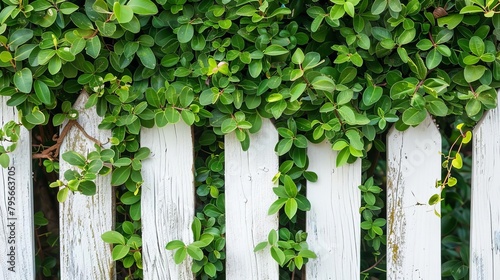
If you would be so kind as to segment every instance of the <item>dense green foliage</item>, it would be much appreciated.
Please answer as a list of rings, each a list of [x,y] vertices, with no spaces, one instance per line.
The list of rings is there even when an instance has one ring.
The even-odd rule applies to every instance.
[[[339,153],[337,164],[342,165],[362,157],[365,183],[360,188],[363,194],[363,254],[376,261],[385,242],[383,208],[383,177],[376,174],[381,168],[377,160],[385,150],[383,139],[387,130],[394,122],[400,130],[420,124],[428,113],[437,117],[454,116],[471,125],[487,110],[496,106],[496,90],[500,76],[500,62],[496,41],[500,33],[500,17],[497,13],[499,0],[406,1],[402,0],[281,0],[107,0],[68,1],[60,0],[2,0],[0,14],[0,95],[8,97],[7,104],[21,110],[21,124],[30,129],[38,125],[60,125],[66,120],[75,120],[79,112],[70,108],[79,93],[85,90],[90,96],[87,107],[94,107],[104,119],[99,128],[112,130],[111,149],[99,148],[87,156],[69,152],[61,156],[82,171],[65,174],[65,180],[53,183],[52,187],[62,187],[57,197],[63,201],[70,190],[91,194],[95,192],[94,176],[112,171],[113,185],[117,186],[121,219],[115,231],[106,233],[101,237],[107,242],[115,244],[113,255],[127,270],[129,279],[141,277],[140,230],[140,213],[141,161],[149,155],[147,147],[140,148],[139,137],[141,127],[163,126],[181,121],[194,126],[197,134],[196,161],[196,192],[199,198],[199,210],[193,224],[195,243],[186,245],[181,241],[172,241],[166,248],[176,250],[176,261],[180,263],[189,253],[195,260],[192,270],[203,279],[222,277],[224,264],[224,149],[221,135],[234,132],[245,150],[250,144],[248,135],[259,130],[263,118],[273,118],[281,138],[275,149],[281,160],[280,172],[275,178],[279,185],[275,190],[278,199],[270,207],[270,214],[282,211],[280,232],[271,231],[268,240],[256,250],[269,243],[273,257],[292,272],[315,254],[307,249],[307,234],[303,232],[303,212],[311,207],[305,196],[306,181],[316,181],[316,175],[308,171],[307,142],[330,141]],[[10,123],[0,131],[0,140],[15,141],[19,124]],[[0,165],[8,166],[10,147],[0,149]],[[47,156],[43,165],[50,171],[58,168],[53,158]],[[454,211],[455,203],[451,201],[445,213]]]

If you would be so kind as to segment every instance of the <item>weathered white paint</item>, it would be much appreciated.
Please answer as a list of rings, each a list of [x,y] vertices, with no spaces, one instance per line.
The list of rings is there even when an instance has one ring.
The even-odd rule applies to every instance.
[[[279,165],[278,156],[273,152],[278,139],[277,131],[269,120],[265,120],[261,129],[257,134],[251,135],[250,149],[244,152],[234,134],[226,135],[225,140],[225,165],[226,219],[226,279],[246,279],[273,280],[279,278],[278,264],[271,258],[268,247],[267,249],[253,253],[254,248],[259,242],[266,241],[270,230],[278,227],[277,215],[267,215],[268,209],[277,197],[271,189],[275,186],[272,181],[273,176],[277,174]]]
[[[358,279],[360,268],[360,220],[359,209],[361,205],[360,191],[358,187],[361,183],[361,164],[359,160],[352,164],[336,167],[337,152],[333,151],[330,143],[324,142],[320,144],[309,144],[308,150],[309,162],[309,170],[315,172],[318,176],[317,182],[307,182],[307,197],[311,203],[311,210],[307,212],[306,227],[310,249],[316,253],[318,258],[309,260],[306,266],[307,279]]]
[[[428,206],[429,198],[434,194],[439,193],[435,183],[441,178],[441,136],[432,119],[428,116],[418,127],[410,128],[403,132],[398,131],[393,127],[389,133],[387,143],[387,237],[387,279],[441,279],[440,269],[441,265],[440,226],[440,219],[434,212],[434,206]],[[439,213],[439,204],[435,208]]]
[[[485,280],[496,279],[500,279],[500,204],[498,201],[500,195],[500,110],[498,107],[496,109],[489,111],[483,119],[476,127],[474,131],[473,154],[471,216],[470,261],[470,279]]]
[[[35,272],[34,255],[33,201],[32,185],[31,154],[31,133],[22,126],[21,131],[20,139],[14,152],[10,154],[11,160],[8,170],[0,167],[0,279],[34,279]],[[2,128],[4,124],[11,120],[18,121],[17,109],[6,105],[7,97],[0,96],[0,125]],[[9,200],[16,204],[8,206]],[[11,254],[14,252],[13,260],[8,254]],[[12,175],[9,180],[9,169]],[[14,267],[15,272],[8,269]],[[13,190],[16,193],[8,193]],[[15,262],[9,263],[10,260]]]
[[[166,244],[170,241],[179,239],[188,244],[193,241],[191,226],[194,215],[194,165],[193,144],[191,128],[182,122],[161,128],[143,129],[141,133],[141,145],[151,149],[151,156],[143,162],[143,182],[141,200],[144,279],[184,280],[195,279],[191,270],[191,260],[188,256],[188,260],[179,265],[174,264],[173,252],[165,249]]]
[[[101,234],[114,228],[114,199],[110,175],[98,176],[96,181],[97,193],[93,196],[88,196],[78,193],[70,194],[65,202],[60,204],[60,257],[61,279],[115,279],[115,264],[112,260],[110,245],[102,241]],[[74,108],[79,111],[78,123],[82,126],[86,133],[104,143],[111,137],[111,132],[97,129],[101,119],[96,113],[94,108],[85,109],[84,106],[88,98],[87,93],[83,92],[74,104]],[[77,127],[73,126],[61,145],[60,155],[67,151],[72,150],[85,156],[95,150],[94,143],[85,136]],[[60,179],[64,180],[63,173],[73,167],[60,158]]]

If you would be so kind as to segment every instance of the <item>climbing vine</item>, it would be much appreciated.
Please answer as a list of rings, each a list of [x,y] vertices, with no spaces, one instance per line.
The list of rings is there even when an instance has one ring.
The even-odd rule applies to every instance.
[[[165,249],[175,250],[175,262],[180,263],[188,254],[194,259],[193,270],[202,279],[219,279],[224,273],[224,148],[222,136],[233,132],[246,150],[251,145],[249,135],[258,131],[264,118],[273,118],[280,137],[275,149],[281,160],[275,191],[277,200],[270,206],[269,213],[280,213],[280,230],[270,232],[268,240],[258,245],[256,251],[268,245],[275,260],[291,272],[284,277],[294,278],[307,259],[316,257],[307,247],[307,234],[303,230],[303,213],[312,207],[305,196],[308,181],[316,181],[316,174],[308,170],[307,145],[327,140],[338,153],[337,166],[362,160],[364,183],[360,187],[362,194],[363,255],[373,256],[366,269],[379,263],[385,242],[383,184],[378,158],[385,152],[384,137],[390,126],[403,130],[421,123],[427,116],[456,118],[471,126],[480,119],[485,111],[496,106],[500,67],[497,39],[500,35],[499,0],[330,0],[72,0],[3,0],[0,4],[0,95],[20,112],[20,122],[8,122],[0,131],[0,165],[5,167],[19,135],[20,124],[30,130],[38,126],[80,125],[75,121],[79,113],[71,107],[81,91],[90,94],[85,108],[93,108],[104,119],[98,128],[112,131],[108,148],[96,142],[96,150],[86,155],[68,152],[60,156],[80,170],[65,174],[65,181],[55,181],[51,186],[60,188],[58,198],[62,202],[70,190],[92,195],[95,191],[94,176],[112,172],[112,183],[117,189],[119,222],[115,230],[102,235],[103,240],[114,245],[113,258],[122,262],[127,279],[142,278],[140,226],[141,161],[149,155],[148,147],[140,147],[140,129],[182,121],[195,127],[197,140],[195,170],[199,208],[193,223],[194,244],[186,244],[180,240],[170,242]],[[54,145],[36,152],[35,159],[42,160],[47,172],[57,171],[57,139]],[[458,164],[460,153],[446,156],[454,167]],[[443,183],[449,186],[455,182],[449,171]],[[439,195],[431,199],[430,205],[442,200]]]

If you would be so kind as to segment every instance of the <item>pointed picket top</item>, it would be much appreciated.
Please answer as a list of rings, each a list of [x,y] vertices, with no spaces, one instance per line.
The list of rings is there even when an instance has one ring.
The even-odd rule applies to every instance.
[[[337,152],[332,150],[331,143],[323,142],[319,144],[308,144],[309,170],[314,172],[318,175],[318,179],[315,183],[307,182],[307,197],[311,204],[311,210],[307,212],[306,229],[308,236],[307,240],[310,249],[317,254],[317,259],[310,259],[306,266],[307,279],[359,279],[360,259],[360,218],[359,211],[361,204],[361,195],[358,187],[361,183],[361,161],[359,160],[352,164],[336,167]]]
[[[473,134],[473,161],[472,178],[471,201],[471,225],[470,248],[470,279],[500,279],[500,235],[500,205],[498,201],[500,194],[500,108],[498,107],[487,112],[480,123],[475,128]]]
[[[111,255],[111,245],[106,243],[100,238],[103,233],[114,228],[114,199],[110,175],[102,176],[98,175],[96,180],[97,192],[92,196],[87,196],[80,193],[69,194],[67,200],[60,204],[59,218],[60,222],[60,255],[61,279],[115,279],[115,265]],[[110,131],[97,129],[101,119],[96,113],[94,108],[85,109],[84,106],[88,99],[88,93],[82,92],[73,106],[79,113],[78,122],[87,134],[103,143],[107,142],[111,135]],[[95,143],[86,137],[82,131],[73,125],[64,139],[60,148],[60,156],[67,151],[74,151],[86,156],[90,152],[95,150]],[[71,165],[60,159],[60,179],[64,180],[64,174],[66,170],[72,169]]]
[[[165,245],[172,240],[180,240],[189,245],[193,240],[191,226],[194,216],[195,203],[194,184],[194,166],[193,143],[191,127],[183,123],[176,123],[160,128],[156,127],[149,129],[144,128],[141,132],[141,146],[149,148],[151,152],[150,158],[143,161],[142,173],[144,182],[141,191],[142,232],[144,279],[149,280],[153,279],[174,280],[181,279],[186,280],[195,279],[191,270],[191,258],[179,265],[175,264],[173,257],[174,251],[166,250]]]
[[[0,167],[0,279],[35,279],[34,245],[33,198],[33,192],[31,160],[31,132],[21,126],[20,138],[14,152],[10,153],[10,163],[7,169]],[[7,97],[0,96],[0,127],[9,121],[18,121],[17,109],[6,105]]]
[[[279,278],[278,264],[272,258],[269,252],[269,248],[254,253],[255,246],[262,241],[266,241],[270,230],[278,228],[278,220],[277,215],[267,215],[270,206],[277,198],[272,189],[275,185],[271,179],[278,173],[279,162],[278,157],[274,151],[274,147],[278,141],[278,134],[272,123],[266,119],[258,133],[250,135],[250,148],[246,152],[242,150],[241,145],[233,133],[225,137],[225,187],[226,217],[226,279],[248,279],[273,280]]]
[[[441,136],[431,117],[427,117],[418,127],[412,127],[403,132],[398,131],[393,127],[388,135],[387,148],[387,265],[387,279],[441,279],[441,251],[440,218],[433,210],[439,211],[439,203],[435,208],[427,203],[433,194],[439,193],[435,183],[441,178]]]

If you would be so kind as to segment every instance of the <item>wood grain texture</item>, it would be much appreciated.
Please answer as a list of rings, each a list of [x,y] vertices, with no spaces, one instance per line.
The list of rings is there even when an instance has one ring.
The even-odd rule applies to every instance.
[[[500,110],[497,106],[497,108],[486,113],[485,117],[476,127],[474,131],[473,148],[473,159],[471,205],[471,226],[470,249],[470,279],[487,280],[500,279],[500,204],[498,201],[500,195]]]
[[[34,251],[33,205],[32,192],[33,186],[32,182],[31,153],[31,133],[22,126],[20,138],[16,150],[10,154],[10,164],[8,169],[0,168],[0,279],[34,279],[35,272]],[[7,97],[0,96],[0,125],[2,128],[4,124],[11,120],[18,121],[17,109],[6,105]],[[15,210],[9,208],[8,201],[15,201],[15,205],[9,205]],[[15,193],[9,193],[9,186],[15,189]],[[13,259],[7,254],[12,254],[12,250],[15,255]],[[7,262],[14,260],[11,264]],[[11,175],[9,180],[9,170]],[[15,174],[11,173],[15,170]]]
[[[274,280],[279,278],[278,264],[272,259],[268,249],[253,253],[254,248],[259,242],[266,241],[270,230],[278,227],[277,215],[270,216],[267,214],[269,207],[277,198],[271,189],[275,186],[272,181],[273,176],[277,174],[279,165],[278,157],[274,151],[274,147],[278,141],[277,131],[269,120],[265,120],[261,129],[257,134],[251,135],[250,147],[248,151],[242,151],[241,145],[233,133],[225,137],[225,148],[226,234],[226,279],[245,279]]]
[[[193,170],[194,166],[193,145],[191,128],[182,122],[177,124],[170,124],[162,128],[143,129],[141,133],[141,146],[151,148],[151,157],[143,161],[143,175],[144,183],[142,187],[141,205],[144,272],[144,279],[181,280],[195,279],[191,270],[191,258],[178,265],[174,264],[173,252],[165,249],[166,244],[170,241],[179,239],[188,244],[193,241],[191,226],[194,215],[194,175]]]
[[[309,164],[309,170],[315,172],[318,176],[317,182],[307,182],[307,197],[311,203],[311,210],[307,212],[306,228],[310,249],[316,253],[318,258],[309,260],[306,266],[307,279],[358,279],[360,268],[360,220],[359,209],[361,205],[360,191],[358,187],[361,183],[361,161],[359,160],[352,164],[336,167],[337,152],[333,151],[330,143],[325,142],[318,144],[309,144],[308,148]]]
[[[428,206],[429,197],[438,192],[436,185],[441,176],[441,136],[432,119],[428,116],[418,127],[410,128],[403,132],[398,131],[393,127],[388,135],[387,168],[387,255],[387,279],[441,279],[440,267],[441,267],[440,219],[434,212],[434,206]],[[435,207],[439,213],[439,205]]]
[[[114,229],[114,199],[110,175],[99,176],[95,182],[97,187],[97,193],[93,196],[86,196],[80,193],[70,194],[65,202],[60,204],[60,255],[61,279],[115,279],[115,264],[112,259],[110,245],[102,241],[101,236],[104,232]],[[84,91],[73,105],[79,112],[78,123],[82,126],[86,133],[104,143],[111,137],[111,132],[97,128],[102,119],[96,114],[95,108],[83,109],[88,97]],[[76,127],[72,127],[61,145],[60,155],[67,151],[75,151],[85,156],[95,150],[94,143],[90,140]],[[64,180],[63,173],[73,167],[60,158],[60,179]]]

